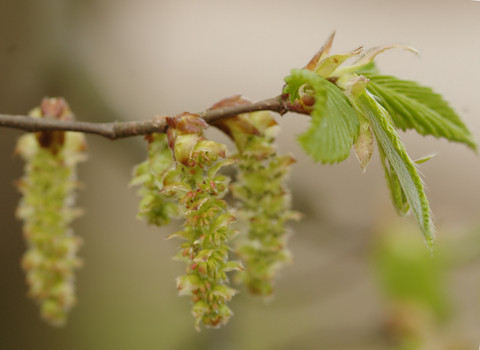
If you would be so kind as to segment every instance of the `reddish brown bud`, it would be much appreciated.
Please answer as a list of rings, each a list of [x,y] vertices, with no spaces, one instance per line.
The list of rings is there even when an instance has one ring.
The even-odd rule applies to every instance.
[[[44,98],[41,103],[40,108],[43,117],[47,119],[73,120],[73,115],[71,111],[67,102],[62,98]]]
[[[312,107],[313,106],[315,102],[315,98],[312,96],[308,94],[302,94],[301,99],[304,105],[308,107]]]

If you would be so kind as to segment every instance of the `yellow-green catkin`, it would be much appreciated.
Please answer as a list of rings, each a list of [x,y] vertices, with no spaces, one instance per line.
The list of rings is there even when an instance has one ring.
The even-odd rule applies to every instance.
[[[86,159],[86,142],[83,134],[74,132],[48,131],[24,134],[18,141],[15,151],[26,161],[25,174],[18,182],[18,188],[23,195],[16,212],[17,217],[23,220],[23,233],[28,248],[22,259],[22,266],[26,274],[26,280],[29,287],[28,295],[39,303],[41,317],[51,325],[59,326],[65,324],[68,311],[76,304],[74,271],[82,263],[76,255],[82,240],[73,234],[70,224],[80,214],[80,210],[74,207],[75,198],[74,192],[78,185],[76,178],[76,164]],[[67,103],[62,98],[45,98],[39,107],[30,112],[30,117],[50,119],[72,120],[73,116]]]
[[[242,270],[241,262],[228,261],[229,241],[236,233],[229,225],[237,220],[222,197],[227,193],[229,177],[217,174],[217,170],[234,162],[226,157],[226,146],[204,139],[203,130],[208,125],[197,115],[185,114],[167,119],[169,127],[168,132],[169,143],[175,157],[176,167],[165,178],[162,193],[174,194],[179,199],[185,219],[184,229],[171,235],[185,240],[176,258],[187,263],[186,275],[177,278],[177,288],[180,295],[190,296],[194,304],[192,311],[195,318],[195,325],[198,331],[201,323],[208,327],[217,327],[227,322],[233,313],[226,304],[237,292],[228,285],[227,271]]]
[[[301,217],[300,213],[290,210],[291,195],[285,185],[286,179],[290,171],[290,165],[296,161],[290,154],[277,156],[274,141],[278,126],[270,112],[263,111],[240,115],[219,121],[214,124],[231,137],[237,146],[238,154],[234,156],[237,160],[238,175],[236,181],[230,185],[233,196],[240,201],[239,214],[248,221],[248,233],[246,239],[240,241],[236,251],[243,261],[245,269],[237,274],[236,279],[244,284],[251,293],[266,296],[272,295],[274,282],[280,269],[291,260],[291,255],[286,246],[290,231],[286,224],[288,220],[297,220]],[[240,95],[219,102],[218,106],[234,105],[244,103]]]
[[[166,225],[170,222],[171,218],[178,218],[181,213],[181,209],[175,197],[166,193],[161,193],[165,177],[169,171],[176,167],[171,151],[168,146],[167,135],[163,133],[154,133],[145,137],[148,142],[148,159],[135,167],[130,185],[142,185],[138,192],[142,199],[139,205],[137,218],[146,218],[149,224],[160,226]]]

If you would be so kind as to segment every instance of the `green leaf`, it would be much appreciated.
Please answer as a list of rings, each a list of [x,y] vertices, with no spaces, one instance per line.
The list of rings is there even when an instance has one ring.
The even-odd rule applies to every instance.
[[[397,175],[395,171],[389,164],[384,151],[381,145],[378,145],[379,149],[381,158],[382,165],[384,169],[386,181],[390,191],[391,198],[397,212],[400,216],[404,216],[410,209],[405,193],[402,188]]]
[[[363,115],[366,119],[370,121],[373,131],[377,139],[380,149],[384,154],[383,161],[386,172],[387,179],[396,207],[401,211],[405,210],[405,202],[406,200],[414,215],[429,248],[433,249],[434,232],[433,225],[431,221],[429,204],[423,188],[423,183],[418,173],[414,163],[408,155],[404,146],[401,142],[400,138],[391,121],[387,111],[375,100],[373,96],[367,92],[357,97],[349,94],[349,98],[357,113]],[[385,157],[389,165],[388,168],[385,163]],[[404,194],[405,200],[401,198]]]
[[[315,161],[319,161],[323,163],[333,163],[343,161],[349,156],[351,147],[358,137],[359,131],[359,121],[350,105],[341,90],[332,84],[328,83],[325,86],[327,98],[325,109],[320,111],[315,109],[311,114],[312,118],[312,122],[310,128],[303,134],[298,137],[298,140],[306,152],[312,156]]]
[[[287,83],[283,89],[283,94],[290,94],[290,102],[293,103],[299,96],[298,92],[301,86],[307,83],[308,80],[316,80],[317,75],[307,70],[292,69],[291,74],[284,79],[286,83]],[[323,90],[320,87],[319,90]]]
[[[403,130],[410,129],[414,129],[419,133],[423,135],[432,135],[438,138],[443,137],[451,141],[460,142],[465,144],[476,151],[476,141],[468,129],[455,112],[443,98],[427,87],[420,86],[416,82],[401,80],[391,76],[378,75],[368,72],[361,73],[371,80],[370,81],[367,88],[371,93],[379,98],[381,103],[390,114],[396,126]]]
[[[298,137],[299,142],[307,154],[309,154],[315,161],[319,161],[323,163],[333,163],[342,161],[348,157],[350,153],[350,149],[358,136],[359,130],[359,122],[354,112],[347,99],[340,89],[331,83],[312,72],[305,70],[292,70],[292,75],[285,79],[288,85],[285,87],[284,92],[295,96],[300,86],[307,83],[312,86],[315,91],[315,103],[311,114],[312,120],[309,129],[303,134]]]

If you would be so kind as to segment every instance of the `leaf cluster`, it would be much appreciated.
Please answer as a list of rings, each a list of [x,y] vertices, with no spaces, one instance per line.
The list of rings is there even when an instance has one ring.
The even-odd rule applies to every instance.
[[[329,164],[343,161],[349,156],[352,146],[364,170],[373,154],[374,139],[376,139],[393,203],[400,214],[413,213],[429,247],[433,248],[434,231],[432,223],[429,205],[416,164],[424,161],[414,162],[409,156],[396,130],[415,129],[419,134],[445,138],[451,141],[463,143],[476,151],[476,142],[469,130],[445,100],[431,89],[410,81],[401,80],[392,76],[381,75],[373,63],[374,57],[385,50],[399,47],[414,52],[413,48],[403,45],[392,45],[375,48],[365,52],[361,48],[338,55],[328,55],[333,39],[333,34],[303,70],[293,69],[290,76],[285,78],[286,85],[283,91],[293,109],[311,115],[312,119],[308,130],[299,136],[298,140],[305,151],[316,161]],[[358,60],[351,65],[341,66],[347,59],[360,56]]]

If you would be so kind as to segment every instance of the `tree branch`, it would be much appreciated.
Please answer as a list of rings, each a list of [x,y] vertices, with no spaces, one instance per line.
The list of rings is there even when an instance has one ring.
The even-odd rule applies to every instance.
[[[0,114],[0,127],[4,127],[20,129],[28,132],[45,131],[75,131],[99,135],[113,140],[123,138],[140,135],[165,132],[167,127],[165,117],[156,117],[146,121],[138,121],[103,123],[98,123],[75,121],[66,121],[46,119],[38,119],[27,116],[17,116]],[[237,106],[225,107],[211,110],[207,110],[196,114],[200,115],[206,122],[210,124],[220,119],[230,117],[235,115],[257,111],[268,110],[278,113],[282,115],[289,111],[295,111],[282,94],[273,98],[257,102],[242,104]]]

